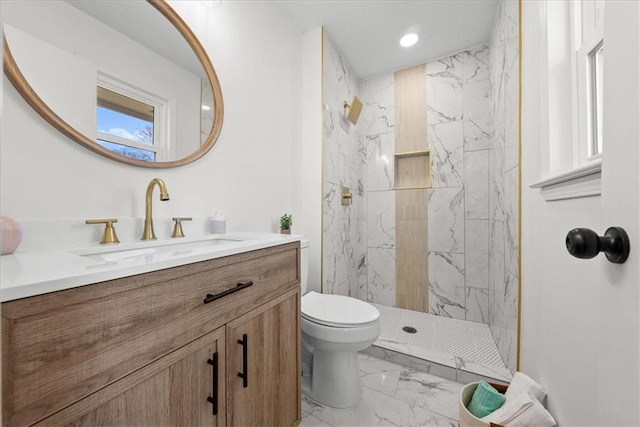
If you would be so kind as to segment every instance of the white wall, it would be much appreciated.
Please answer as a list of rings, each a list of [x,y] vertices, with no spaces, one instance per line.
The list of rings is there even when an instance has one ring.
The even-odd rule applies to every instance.
[[[293,159],[294,144],[300,143],[294,124],[296,103],[299,98],[299,75],[296,66],[301,46],[301,34],[276,6],[260,2],[224,2],[218,9],[208,9],[199,2],[171,2],[173,6],[197,35],[211,58],[221,83],[225,106],[224,124],[218,142],[208,154],[193,164],[173,169],[153,170],[125,165],[103,158],[72,142],[50,126],[29,107],[4,76],[2,89],[3,115],[2,139],[0,149],[1,213],[18,220],[84,219],[111,216],[123,218],[144,216],[144,193],[147,183],[156,176],[166,181],[171,197],[170,202],[154,204],[154,216],[163,217],[182,215],[204,216],[221,209],[227,217],[229,230],[277,231],[278,218],[285,211],[297,216],[293,201],[294,176]],[[16,124],[9,133],[6,123]]]
[[[301,204],[301,232],[310,240],[309,253],[309,271],[307,291],[321,292],[322,238],[322,155],[323,151],[322,124],[322,28],[318,27],[303,34],[302,65],[301,136],[298,155],[295,165],[300,167],[298,171],[300,178],[296,190],[295,197]]]
[[[543,108],[540,101],[541,77],[538,54],[539,44],[543,40],[537,2],[523,2],[523,30],[522,177],[522,248],[521,369],[546,387],[548,394],[548,408],[560,425],[591,425],[596,416],[596,403],[589,398],[596,395],[588,392],[596,386],[593,379],[597,370],[596,344],[591,334],[597,327],[597,317],[589,315],[596,304],[597,288],[583,285],[598,272],[598,262],[587,262],[572,257],[565,251],[564,238],[569,230],[578,226],[600,230],[601,219],[600,198],[595,197],[553,202],[545,202],[538,190],[530,189],[528,185],[541,179],[544,145],[548,141],[541,131]]]
[[[638,425],[638,281],[630,275],[637,270],[638,255],[632,253],[636,241],[631,240],[632,252],[626,266],[613,266],[601,255],[589,262],[571,257],[565,249],[565,235],[574,227],[587,227],[601,233],[609,226],[617,224],[611,211],[616,209],[613,199],[629,198],[624,210],[637,212],[637,193],[629,194],[630,189],[637,189],[637,168],[632,175],[629,170],[634,167],[623,163],[622,156],[637,156],[637,122],[628,121],[627,129],[608,128],[617,112],[606,106],[624,106],[625,92],[633,100],[637,100],[637,74],[631,75],[638,68],[615,70],[619,74],[629,73],[606,90],[614,98],[605,99],[605,136],[620,131],[629,139],[617,137],[608,139],[609,156],[605,148],[603,164],[603,196],[548,202],[544,201],[538,190],[527,187],[544,177],[545,170],[549,170],[548,137],[543,131],[544,115],[549,114],[549,107],[543,103],[540,44],[545,41],[541,21],[543,2],[523,1],[523,14],[522,195],[522,273],[521,369],[546,387],[548,394],[547,406],[560,425]],[[629,5],[635,7],[634,24],[637,29],[638,9],[636,2],[610,2],[605,17],[620,33],[628,33],[630,27],[613,21],[625,15],[624,9]],[[620,180],[626,170],[628,186],[620,185],[606,189],[606,177]],[[625,225],[632,239],[638,222]],[[611,4],[615,5],[619,16],[611,16]],[[622,143],[633,149],[621,150]],[[618,159],[607,166],[607,159]],[[637,30],[628,36],[637,37]],[[611,43],[610,48],[622,48]]]
[[[55,46],[3,22],[2,29],[15,61],[24,77],[41,99],[51,107],[54,112],[81,133],[95,139],[97,132],[97,119],[96,115],[97,99],[96,93],[97,75],[97,69],[96,65],[67,51]],[[8,123],[9,128],[14,124]]]

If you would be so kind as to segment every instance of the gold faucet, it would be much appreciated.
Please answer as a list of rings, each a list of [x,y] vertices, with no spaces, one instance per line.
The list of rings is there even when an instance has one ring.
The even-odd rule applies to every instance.
[[[169,200],[169,196],[166,185],[162,179],[154,178],[149,184],[146,191],[146,195],[145,218],[143,234],[141,240],[156,240],[155,232],[153,228],[152,211],[152,198],[154,186],[157,184],[160,190],[160,200],[165,201]]]

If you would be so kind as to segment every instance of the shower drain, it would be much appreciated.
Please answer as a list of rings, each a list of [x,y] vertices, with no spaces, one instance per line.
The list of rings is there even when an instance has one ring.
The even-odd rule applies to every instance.
[[[413,327],[409,326],[406,326],[402,328],[403,331],[407,333],[413,334],[417,333],[417,329]]]

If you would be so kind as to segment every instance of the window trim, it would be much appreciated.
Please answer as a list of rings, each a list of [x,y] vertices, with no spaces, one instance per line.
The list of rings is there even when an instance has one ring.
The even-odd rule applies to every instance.
[[[156,153],[156,157],[160,150],[154,145],[150,145],[143,143],[120,137],[113,135],[100,132],[97,132],[97,139],[100,140],[112,143],[126,146]]]
[[[96,131],[97,138],[106,141],[154,152],[156,153],[156,158],[155,162],[163,162],[173,157],[175,149],[170,142],[168,128],[169,119],[168,121],[169,101],[160,97],[133,86],[118,79],[98,71],[97,84],[96,85],[154,107],[154,145],[148,145],[106,134]]]
[[[585,139],[586,133],[583,124],[588,112],[584,102],[587,92],[587,80],[586,75],[580,82],[581,68],[577,47],[591,46],[586,52],[584,64],[584,70],[586,74],[588,53],[603,40],[602,26],[598,24],[594,11],[586,11],[593,25],[589,30],[589,37],[585,37],[588,43],[583,43],[582,27],[577,24],[581,22],[582,11],[581,2],[570,2],[568,29],[571,35],[571,44],[569,54],[572,80],[571,89],[571,114],[572,120],[571,151],[572,163],[562,172],[550,174],[551,162],[550,150],[552,147],[549,116],[542,115],[542,124],[547,140],[547,145],[543,154],[542,175],[547,177],[529,185],[530,188],[541,189],[541,195],[547,201],[563,200],[568,199],[601,195],[601,175],[602,155],[598,154],[593,156],[589,155],[589,140]],[[543,89],[540,94],[542,105],[546,106],[547,113],[550,101],[549,92],[549,66],[548,35],[550,30],[548,26],[548,12],[547,5],[542,5],[539,17],[544,40],[540,45],[539,53],[541,60],[540,84]]]
[[[579,164],[585,164],[600,157],[602,153],[593,154],[593,148],[596,136],[594,135],[595,123],[598,119],[592,115],[594,110],[595,96],[593,85],[595,84],[591,71],[591,53],[605,42],[601,34],[595,34],[583,43],[576,53],[577,75],[577,92],[578,96],[576,108],[578,113]]]
[[[572,169],[566,172],[555,175],[530,184],[529,187],[535,189],[541,189],[541,194],[546,201],[553,201],[601,195],[601,170],[602,160],[599,158],[590,162]]]

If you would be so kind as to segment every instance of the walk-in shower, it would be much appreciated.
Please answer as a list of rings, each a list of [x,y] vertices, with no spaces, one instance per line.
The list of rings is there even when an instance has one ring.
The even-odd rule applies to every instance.
[[[519,191],[519,2],[499,2],[490,39],[448,55],[358,82],[326,30],[324,36],[323,269],[323,292],[354,296],[377,305],[382,315],[382,334],[370,352],[446,371],[448,376],[474,374],[506,380],[517,367]],[[355,96],[363,98],[362,116],[356,127],[345,121],[342,102]],[[340,203],[340,189],[346,187],[353,189],[352,205],[344,206]]]

